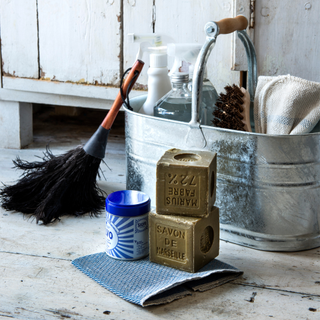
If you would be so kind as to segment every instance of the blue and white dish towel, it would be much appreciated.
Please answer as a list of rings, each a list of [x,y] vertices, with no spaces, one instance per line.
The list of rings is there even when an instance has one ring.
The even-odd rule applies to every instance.
[[[119,260],[108,257],[104,251],[100,253],[94,254],[78,258],[72,261],[73,265],[102,286],[120,297],[130,302],[143,306],[157,305],[170,302],[191,294],[190,289],[194,291],[204,291],[218,286],[234,279],[243,274],[243,272],[227,264],[215,259],[202,268],[196,273],[190,273],[178,270],[150,262],[148,257],[142,260],[130,261]]]
[[[275,76],[277,77],[265,76],[259,76],[255,94],[254,107],[255,129],[256,133],[283,135],[291,134],[303,134],[308,133],[315,129],[319,131],[320,121],[320,83],[310,81],[289,75]]]

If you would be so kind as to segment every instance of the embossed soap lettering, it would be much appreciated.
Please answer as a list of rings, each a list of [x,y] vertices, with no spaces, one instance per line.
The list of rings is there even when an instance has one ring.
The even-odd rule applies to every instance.
[[[168,227],[163,227],[159,225],[157,225],[157,233],[163,234],[177,238],[185,239],[185,232],[177,229],[175,229]]]
[[[166,197],[166,204],[168,205],[181,206],[194,207],[198,207],[198,200],[196,199],[177,198],[175,197]]]
[[[186,263],[187,260],[185,250],[185,244],[186,244],[185,240],[186,236],[185,231],[181,230],[177,228],[165,226],[157,224],[156,228],[157,236],[157,244],[156,251],[158,256],[161,256],[169,259]]]
[[[180,261],[185,261],[186,259],[186,255],[185,253],[170,249],[169,248],[157,247],[157,255],[165,256],[165,257]]]
[[[168,183],[177,185],[180,184],[183,186],[197,186],[196,177],[197,176],[191,175],[193,176],[185,175],[178,175],[169,173],[168,175],[169,179]]]
[[[171,196],[194,197],[195,197],[195,190],[188,189],[184,188],[179,188],[169,187],[168,190],[168,195]]]
[[[198,195],[200,186],[199,183],[199,177],[194,175],[180,174],[181,175],[169,173],[167,175],[166,183],[165,204],[168,206],[174,206],[187,207],[198,208],[199,206]]]
[[[170,239],[166,238],[165,239],[165,244],[166,246],[177,247],[177,241],[175,240]]]

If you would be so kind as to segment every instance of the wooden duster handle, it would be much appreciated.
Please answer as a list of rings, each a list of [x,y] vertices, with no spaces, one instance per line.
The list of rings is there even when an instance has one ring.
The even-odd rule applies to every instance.
[[[107,115],[101,124],[102,127],[108,130],[110,129],[123,103],[120,91],[119,92],[114,102]],[[132,67],[124,82],[122,89],[123,89],[124,98],[126,98],[127,91],[130,84],[129,93],[132,88],[138,77],[136,77],[134,81],[131,83],[136,71],[138,71],[140,75],[142,69],[144,65],[144,62],[140,60],[137,60]]]
[[[238,30],[240,31],[246,29],[248,24],[247,18],[243,16],[239,15],[234,18],[226,18],[221,20],[215,23],[219,26],[219,34],[228,34]]]

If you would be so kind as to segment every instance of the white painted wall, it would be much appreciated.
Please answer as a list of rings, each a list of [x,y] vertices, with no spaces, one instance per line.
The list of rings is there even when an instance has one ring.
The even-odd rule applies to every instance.
[[[193,42],[202,43],[206,40],[203,28],[206,22],[233,16],[238,13],[249,15],[249,0],[231,0],[227,1],[213,0],[205,0],[198,2],[192,0],[174,1],[169,4],[165,1],[153,0],[111,0],[105,1],[83,0],[67,0],[58,2],[54,0],[1,0],[2,15],[1,24],[3,43],[2,50],[5,76],[36,78],[49,81],[70,82],[79,84],[118,85],[121,70],[130,67],[134,61],[139,46],[128,42],[127,34],[131,32],[138,33],[150,33],[155,32],[165,34],[172,37],[177,42]],[[208,74],[213,83],[221,90],[228,83],[239,82],[239,72],[230,72],[235,63],[232,59],[233,35],[226,35],[219,38],[208,63]],[[138,80],[139,84],[146,85],[149,60],[146,54],[144,58],[146,63],[142,76]],[[4,88],[15,89],[12,81],[3,80]],[[37,93],[43,86],[40,82],[35,82],[32,90]],[[122,15],[123,19],[123,32],[121,28],[121,1],[123,1]],[[168,67],[171,68],[174,59],[170,59]],[[240,70],[239,63],[235,69]]]
[[[171,1],[170,5],[165,1],[156,1],[156,18],[155,31],[159,33],[167,34],[174,38],[176,42],[181,43],[195,42],[203,44],[206,36],[204,30],[205,24],[210,21],[217,21],[223,18],[233,17],[233,1],[201,1],[185,0],[183,1]],[[239,72],[231,72],[231,61],[232,53],[231,49],[233,37],[232,34],[219,36],[210,56],[208,60],[207,68],[208,76],[218,92],[223,90],[224,86],[230,83],[239,83]]]
[[[305,0],[257,0],[255,14],[255,38],[254,38],[258,61],[258,73],[261,75],[282,75],[289,74],[303,78],[308,80],[320,82],[320,11],[320,1],[316,0],[311,1]]]
[[[170,2],[157,0],[108,0],[104,1],[84,0],[66,0],[62,1],[46,0],[0,0],[1,8],[1,51],[3,67],[3,89],[20,90],[43,93],[44,87],[48,94],[55,93],[58,87],[54,85],[44,85],[42,81],[32,79],[28,82],[14,81],[23,78],[40,78],[54,84],[58,82],[67,84],[64,89],[59,85],[58,94],[90,97],[99,90],[97,96],[112,100],[115,96],[114,91],[105,85],[117,86],[122,68],[130,67],[135,59],[138,47],[128,42],[127,34],[131,32],[142,33],[150,33],[154,32],[168,34],[178,42],[194,42],[203,43],[205,39],[203,28],[206,22],[234,16],[238,14],[250,15],[250,3],[255,3],[255,20],[254,33],[250,32],[256,46],[259,74],[268,75],[289,74],[320,82],[319,54],[320,50],[320,30],[319,23],[320,1],[294,0],[204,0],[200,1],[188,0]],[[221,35],[208,61],[208,74],[210,79],[220,92],[226,84],[239,83],[240,75],[238,71],[246,69],[246,59],[242,45],[233,35]],[[144,86],[147,82],[147,71],[149,62],[146,58],[146,65],[138,82]],[[88,88],[88,84],[96,84],[94,91]],[[74,86],[69,91],[69,82],[79,84]],[[123,31],[121,28],[121,6],[123,19]]]
[[[17,77],[38,78],[38,72],[37,23],[37,15],[36,0],[1,0],[0,5],[1,40],[2,72],[5,74]]]
[[[39,32],[39,45],[41,76],[43,78],[60,81],[69,81],[79,83],[102,84],[117,85],[119,81],[120,71],[120,45],[121,41],[120,28],[120,0],[99,1],[91,0],[69,0],[65,1],[47,0],[38,0]]]
[[[124,57],[124,70],[130,67],[135,61],[139,46],[138,44],[132,44],[128,39],[128,33],[142,33],[144,34],[149,33],[153,33],[153,25],[152,16],[153,0],[125,0],[123,9],[124,29],[123,33],[124,47],[123,55]],[[144,68],[141,75],[139,76],[138,83],[143,85],[147,85],[147,66],[149,66],[149,58],[146,53],[143,57],[145,64]]]

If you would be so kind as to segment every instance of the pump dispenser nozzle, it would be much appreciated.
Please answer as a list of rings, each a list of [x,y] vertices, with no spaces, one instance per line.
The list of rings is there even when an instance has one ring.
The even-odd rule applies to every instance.
[[[193,74],[190,74],[191,68],[193,72],[193,68],[192,67],[195,63],[202,46],[201,44],[193,43],[187,43],[181,44],[169,43],[167,46],[167,54],[175,58],[173,67],[172,68],[169,74],[171,76],[172,74],[180,72],[180,70],[179,70],[182,65],[184,61],[190,64],[189,69],[189,75],[191,79]]]

